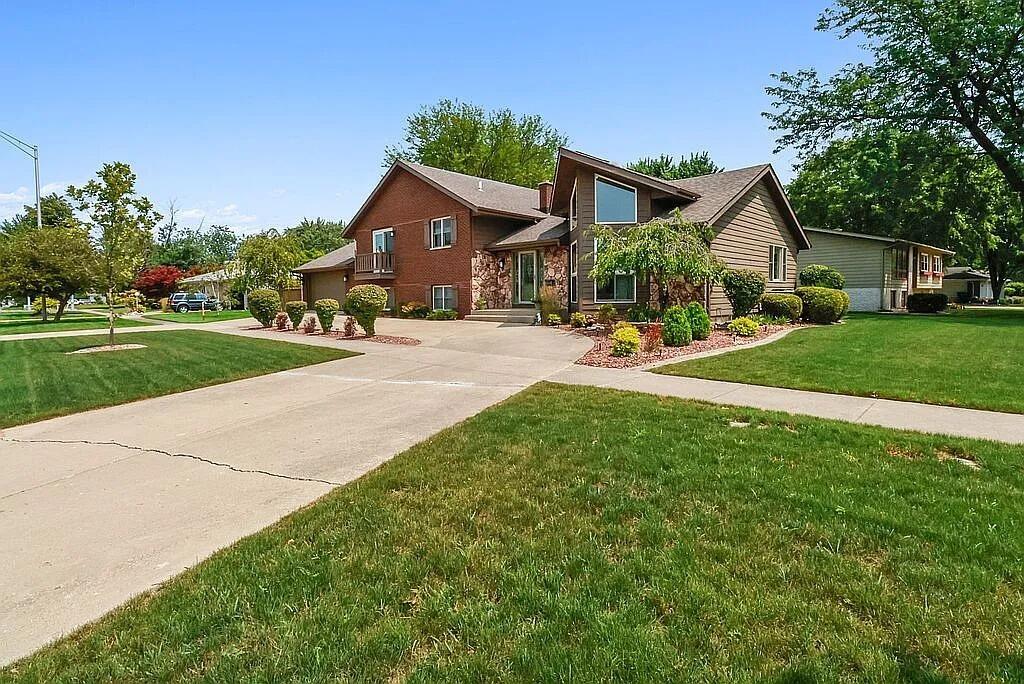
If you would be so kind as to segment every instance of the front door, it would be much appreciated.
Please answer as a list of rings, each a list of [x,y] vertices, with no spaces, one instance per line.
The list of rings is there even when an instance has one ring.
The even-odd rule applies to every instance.
[[[537,269],[536,252],[532,251],[527,251],[518,253],[517,276],[517,303],[522,304],[533,304],[537,297]]]

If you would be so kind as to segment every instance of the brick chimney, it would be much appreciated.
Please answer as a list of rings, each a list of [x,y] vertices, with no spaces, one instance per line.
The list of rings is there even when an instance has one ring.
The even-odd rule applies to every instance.
[[[553,191],[553,184],[550,182],[543,182],[538,184],[539,202],[539,207],[542,212],[549,213],[551,208],[551,204]]]

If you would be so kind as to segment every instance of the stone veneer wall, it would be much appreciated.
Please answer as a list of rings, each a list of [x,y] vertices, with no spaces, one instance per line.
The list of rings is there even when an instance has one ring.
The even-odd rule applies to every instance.
[[[669,282],[669,305],[682,305],[684,306],[693,301],[703,303],[703,295],[702,288],[683,278],[677,278]],[[650,282],[650,294],[649,305],[656,307],[659,303],[659,291],[657,285],[652,278]]]
[[[472,308],[477,310],[477,300],[484,299],[489,309],[503,309],[511,307],[512,287],[511,269],[512,261],[511,253],[504,252],[497,254],[478,250],[474,252],[472,263]],[[500,258],[504,258],[504,268],[499,263]]]
[[[568,306],[568,247],[560,246],[548,246],[543,249],[543,258],[544,270],[542,286],[546,285],[546,281],[552,280],[556,283],[554,286],[558,292],[562,308]]]

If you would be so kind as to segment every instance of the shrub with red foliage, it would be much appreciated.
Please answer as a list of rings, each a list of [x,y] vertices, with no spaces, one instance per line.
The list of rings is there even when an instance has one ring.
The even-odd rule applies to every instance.
[[[649,353],[654,352],[662,347],[662,337],[663,327],[661,323],[650,323],[647,327],[647,329],[642,338],[641,343],[642,351]]]
[[[131,286],[149,299],[159,299],[168,296],[173,293],[178,282],[184,275],[182,271],[176,267],[163,265],[149,268],[139,273]]]

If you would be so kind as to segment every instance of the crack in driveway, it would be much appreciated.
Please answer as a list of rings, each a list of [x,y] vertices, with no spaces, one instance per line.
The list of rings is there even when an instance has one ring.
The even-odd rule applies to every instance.
[[[154,453],[176,458],[190,459],[216,467],[224,468],[240,474],[256,474],[293,481],[323,484],[334,486],[340,486],[345,483],[317,478],[283,474],[260,469],[241,468],[228,463],[217,461],[193,454],[181,452],[172,452],[157,448],[129,445],[114,441],[72,440],[48,439],[26,439],[7,437],[2,437],[0,441],[25,444],[47,444],[111,446],[133,451],[148,453]],[[16,495],[21,492],[16,492],[0,498],[1,499]]]

